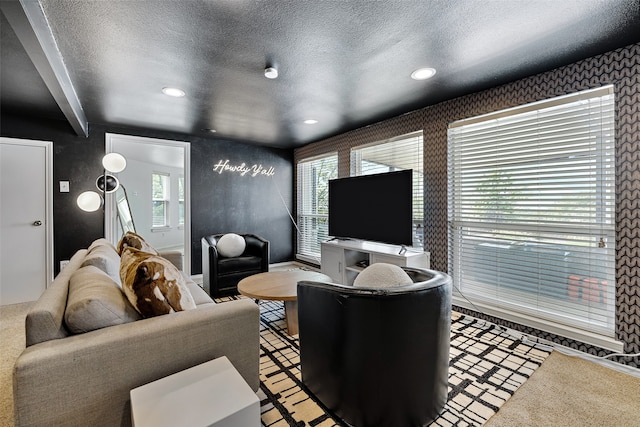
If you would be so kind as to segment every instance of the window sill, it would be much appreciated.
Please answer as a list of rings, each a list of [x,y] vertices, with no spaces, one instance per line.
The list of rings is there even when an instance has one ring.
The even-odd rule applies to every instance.
[[[153,233],[170,231],[173,228],[169,226],[163,226],[161,227],[152,227],[150,231]]]
[[[295,254],[295,258],[304,262],[320,266],[321,262],[319,253],[317,256],[299,254]]]
[[[554,334],[615,352],[622,352],[624,347],[621,342],[612,337],[589,331],[584,330],[543,319],[533,317],[523,313],[519,313],[503,308],[498,308],[475,300],[472,305],[467,299],[454,294],[452,299],[453,305],[455,305],[485,314]]]

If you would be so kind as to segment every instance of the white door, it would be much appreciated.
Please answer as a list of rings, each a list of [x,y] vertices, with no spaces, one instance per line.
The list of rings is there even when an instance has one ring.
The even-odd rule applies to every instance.
[[[23,140],[7,138],[0,138],[0,305],[12,304],[37,300],[45,289],[52,275],[52,261],[51,176],[51,142]]]

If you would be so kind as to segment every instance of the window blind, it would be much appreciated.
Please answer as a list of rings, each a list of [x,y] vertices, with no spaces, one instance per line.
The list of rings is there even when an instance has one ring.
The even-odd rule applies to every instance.
[[[168,216],[169,194],[169,176],[165,174],[153,173],[152,176],[152,227],[163,227],[168,226]]]
[[[449,272],[453,277],[457,304],[475,309],[479,306],[501,313],[515,313],[534,320],[535,326],[548,325],[552,332],[577,329],[601,336],[613,337],[615,320],[615,199],[614,98],[612,85],[603,88],[578,93],[452,124],[448,131],[449,203]]]
[[[178,222],[180,226],[184,225],[185,208],[184,204],[185,200],[184,195],[184,176],[180,176],[178,179]]]
[[[390,139],[352,148],[350,162],[351,176],[365,175],[412,169],[413,173],[413,246],[423,248],[424,194],[423,163],[423,132],[419,131]]]
[[[336,152],[300,161],[297,166],[297,225],[298,229],[297,250],[298,257],[314,262],[319,262],[321,253],[320,243],[328,239],[328,181],[338,177],[338,157]]]

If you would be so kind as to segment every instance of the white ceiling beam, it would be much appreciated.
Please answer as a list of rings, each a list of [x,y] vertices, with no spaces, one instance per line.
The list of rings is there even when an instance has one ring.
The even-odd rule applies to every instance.
[[[38,0],[2,0],[0,4],[0,9],[5,16],[53,97],[77,135],[88,137],[88,123],[81,104],[78,98],[46,17]]]

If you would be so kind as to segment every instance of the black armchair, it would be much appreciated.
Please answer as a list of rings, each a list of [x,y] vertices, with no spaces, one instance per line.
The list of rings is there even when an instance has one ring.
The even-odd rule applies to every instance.
[[[298,282],[298,310],[301,372],[303,382],[320,401],[348,423],[355,426],[425,426],[435,419],[443,409],[447,399],[451,311],[451,278],[446,274],[430,270],[403,268],[415,283],[391,288],[358,287],[314,282]]]
[[[237,294],[237,285],[240,280],[251,275],[269,271],[269,241],[253,234],[240,234],[245,240],[246,246],[244,251],[239,257],[225,257],[219,254],[217,247],[217,242],[225,233],[207,236],[201,239],[202,251],[203,286],[205,291],[214,297]]]

